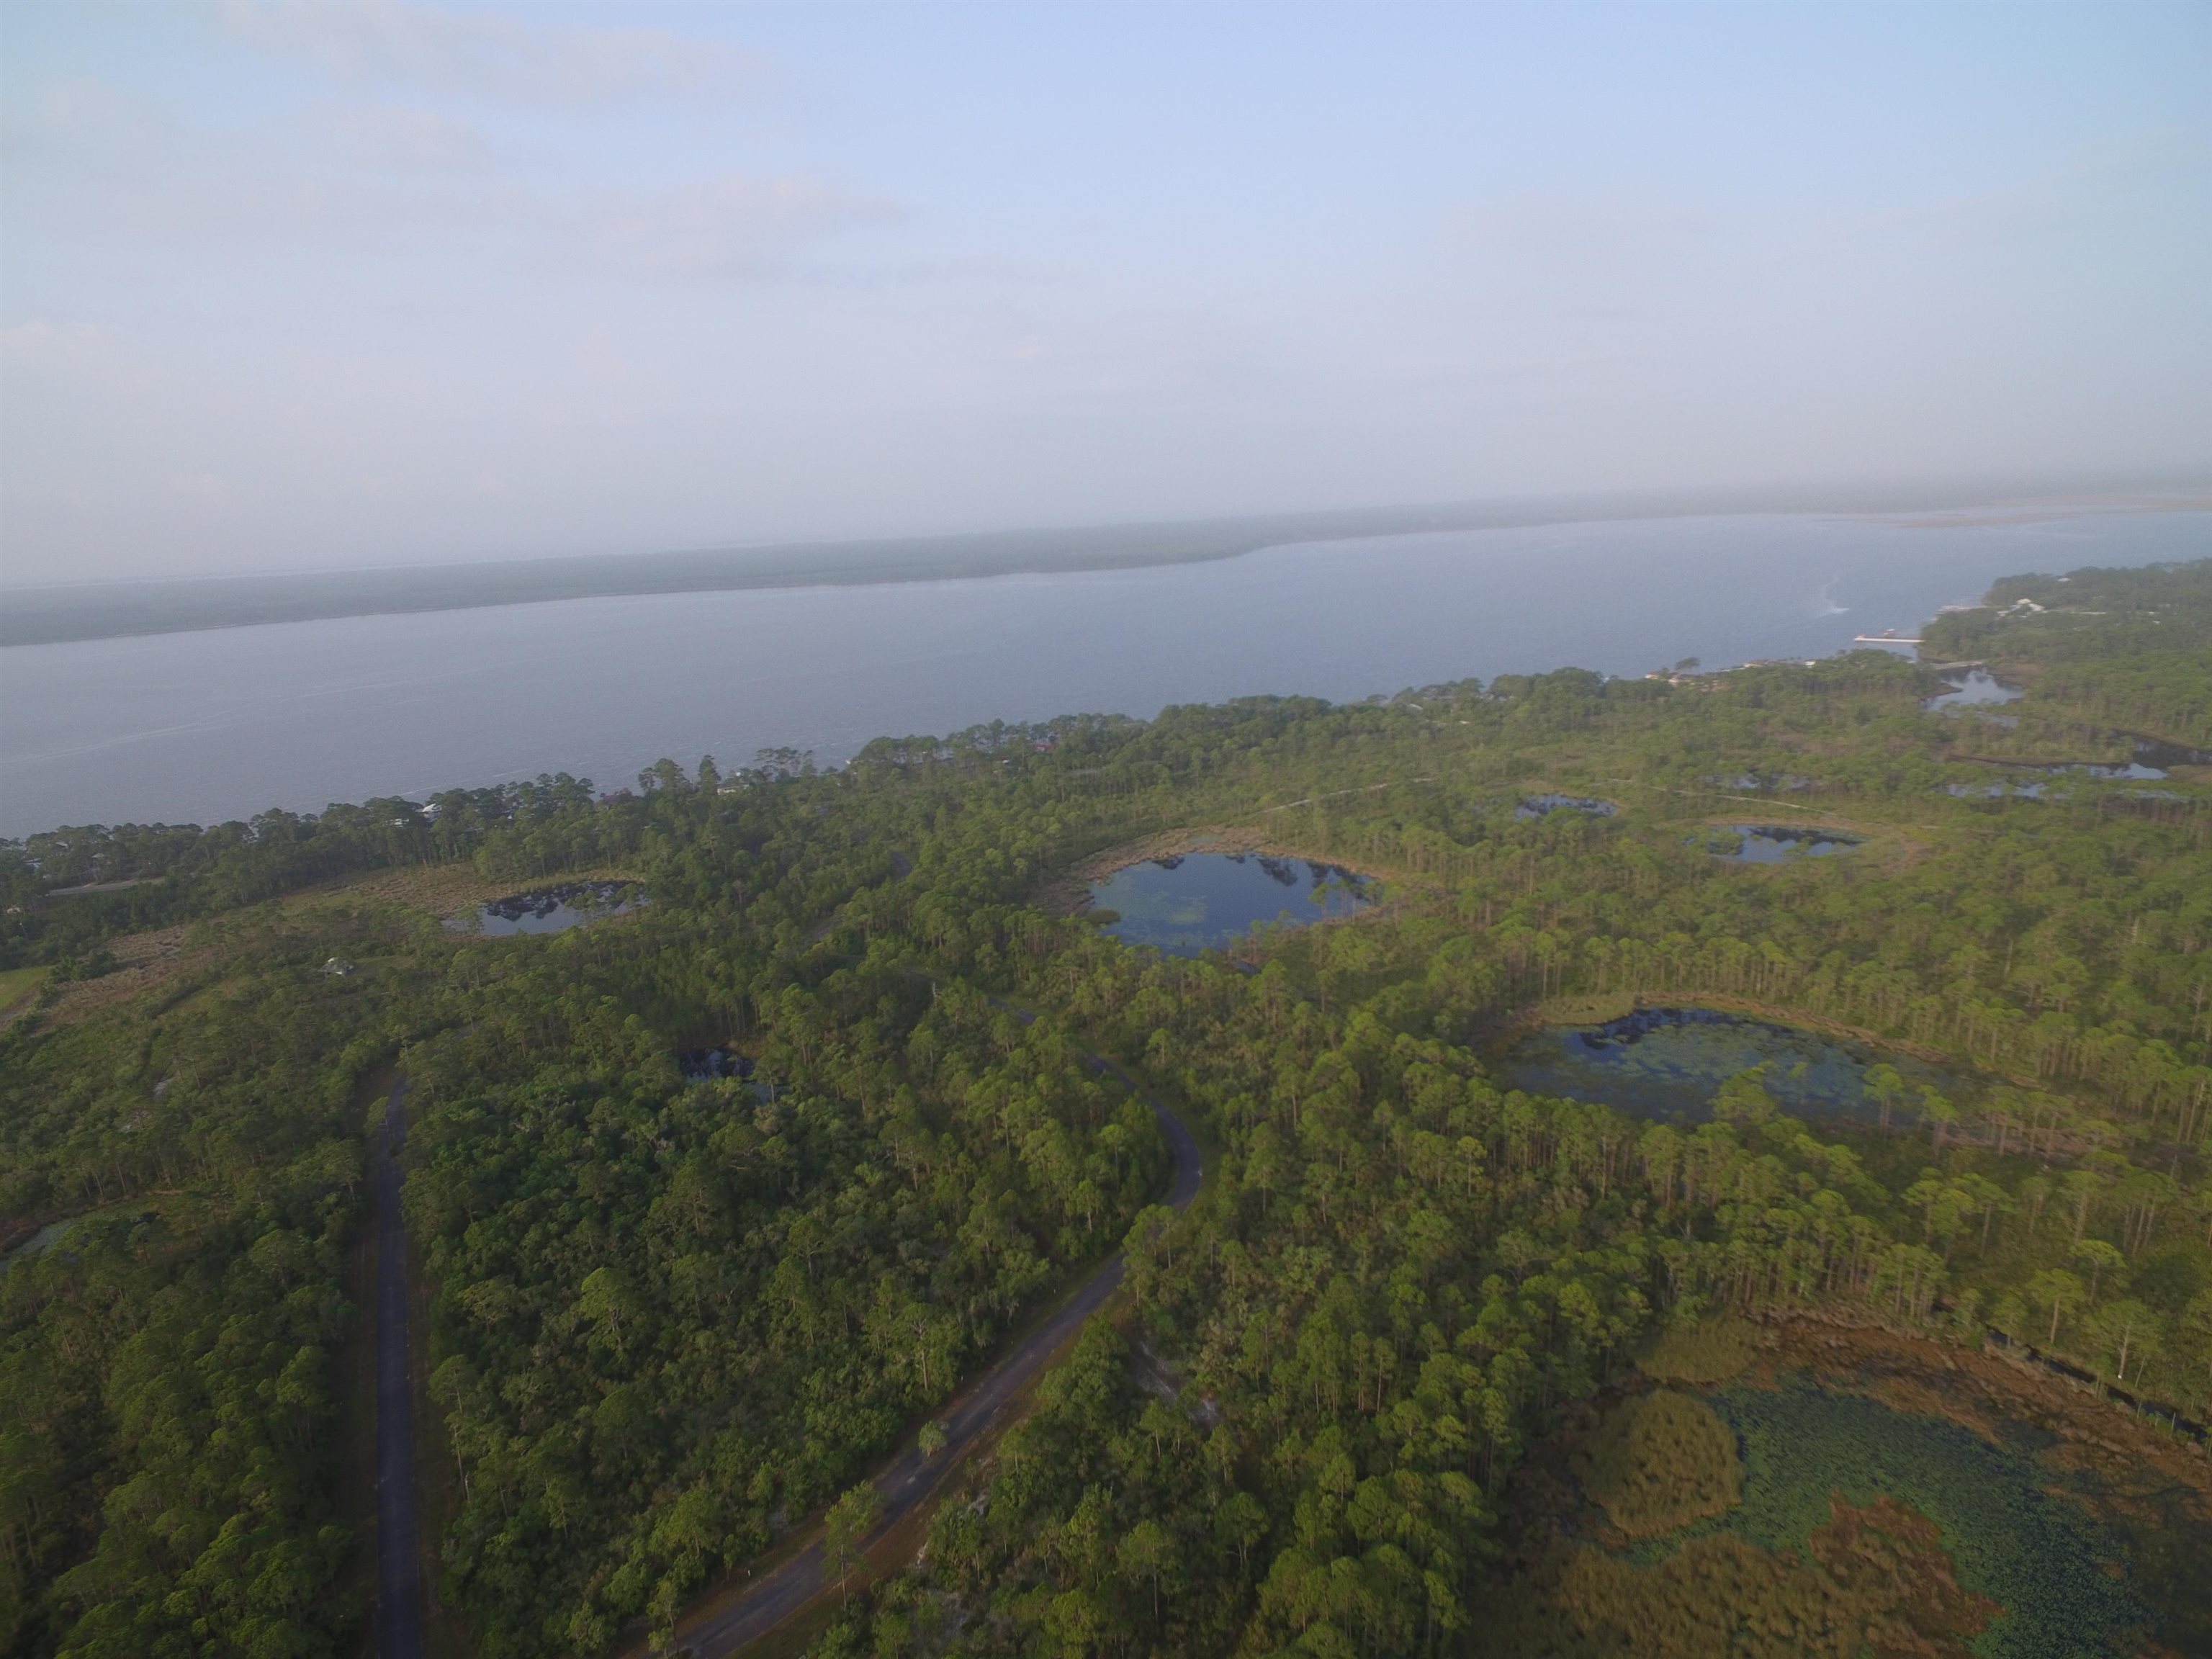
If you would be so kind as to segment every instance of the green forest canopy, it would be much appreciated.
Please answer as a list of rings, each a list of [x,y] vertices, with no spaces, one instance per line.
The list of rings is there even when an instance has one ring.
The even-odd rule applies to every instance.
[[[337,1654],[359,1640],[354,1538],[340,1501],[345,1251],[365,1224],[365,1132],[386,1068],[415,1084],[406,1213],[430,1279],[433,1416],[457,1471],[441,1589],[484,1655],[593,1654],[673,1620],[696,1589],[840,1492],[1159,1194],[1167,1159],[1150,1114],[1083,1061],[1109,1054],[1172,1101],[1215,1146],[1210,1194],[1170,1248],[1139,1253],[1134,1337],[1096,1327],[999,1451],[983,1503],[939,1515],[927,1568],[860,1598],[827,1644],[864,1652],[1403,1652],[1469,1650],[1499,1584],[1508,1480],[1531,1443],[1670,1322],[1819,1308],[1978,1343],[1990,1328],[2201,1419],[2212,1413],[2212,795],[2200,770],[2152,785],[2024,769],[2211,740],[2212,563],[2018,580],[1929,627],[1930,650],[2022,677],[2029,695],[1998,711],[1923,712],[1931,676],[1882,652],[1662,683],[1560,672],[1430,687],[1346,707],[1283,698],[875,742],[842,769],[656,766],[617,799],[572,778],[213,827],[72,827],[0,848],[0,967],[52,969],[38,1006],[0,1035],[0,1638],[11,1655]],[[1984,1079],[1959,1100],[1899,1097],[1887,1134],[1790,1119],[1747,1077],[1692,1130],[1498,1089],[1482,1057],[1517,1016],[1550,1000],[1642,996],[1833,1023],[1948,1060]],[[1103,848],[1209,824],[1379,874],[1389,902],[1358,921],[1267,938],[1241,963],[1137,953],[1042,904],[1056,877]],[[653,896],[635,916],[549,939],[473,939],[342,878],[412,865],[461,865],[520,888],[572,869],[629,870]],[[1748,870],[1704,851],[1705,828],[1747,817],[1850,829],[1852,854]],[[164,925],[192,929],[185,967],[131,1004],[74,1012],[120,935]],[[676,1052],[729,1042],[755,1063],[751,1079],[687,1082]],[[1548,789],[1614,801],[1618,815],[1514,817],[1523,795]],[[1172,1402],[1135,1381],[1126,1342],[1141,1339],[1183,1384]]]

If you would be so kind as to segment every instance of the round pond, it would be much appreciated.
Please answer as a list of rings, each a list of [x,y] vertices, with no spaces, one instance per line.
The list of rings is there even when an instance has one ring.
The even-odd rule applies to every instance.
[[[1786,1113],[1873,1123],[1880,1110],[1866,1089],[1868,1070],[1887,1060],[1914,1090],[1928,1086],[1954,1098],[1971,1086],[1965,1079],[1908,1056],[1885,1055],[1814,1033],[1707,1008],[1648,1008],[1601,1025],[1547,1027],[1518,1041],[1490,1068],[1500,1085],[1526,1092],[1589,1101],[1648,1119],[1692,1123],[1711,1118],[1712,1100],[1729,1078],[1764,1065],[1765,1087]],[[1893,1109],[1910,1124],[1916,1105]]]
[[[1798,858],[1833,854],[1860,844],[1859,838],[1832,830],[1791,826],[1739,824],[1731,826],[1721,835],[1735,836],[1735,848],[1716,847],[1716,855],[1729,861],[1750,864],[1779,864]]]
[[[1297,926],[1356,913],[1373,902],[1372,884],[1364,878],[1328,863],[1250,854],[1195,853],[1157,858],[1118,871],[1088,889],[1094,907],[1115,914],[1103,929],[1126,944],[1151,946],[1168,955],[1191,957],[1232,945],[1264,923]]]

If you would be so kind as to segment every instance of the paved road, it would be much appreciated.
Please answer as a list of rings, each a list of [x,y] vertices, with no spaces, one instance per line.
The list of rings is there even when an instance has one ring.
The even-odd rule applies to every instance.
[[[379,1591],[374,1620],[379,1659],[421,1659],[423,1653],[423,1602],[420,1571],[419,1528],[415,1474],[406,1241],[400,1208],[406,1082],[396,1081],[388,1099],[381,1144],[373,1159],[377,1234],[376,1342],[377,1517]]]
[[[1053,1315],[951,1405],[937,1419],[946,1432],[946,1443],[937,1457],[927,1459],[910,1448],[877,1476],[875,1484],[884,1506],[875,1536],[897,1523],[926,1496],[940,1471],[958,1462],[1000,1410],[1043,1368],[1049,1357],[1110,1297],[1123,1279],[1123,1262],[1118,1252],[1091,1275]],[[824,1586],[823,1545],[818,1540],[678,1632],[674,1649],[699,1659],[723,1659],[765,1634],[812,1599]],[[1188,1209],[1200,1189],[1203,1172],[1198,1146],[1183,1121],[1110,1062],[1093,1059],[1093,1068],[1112,1073],[1151,1105],[1174,1158],[1168,1202],[1178,1212]]]

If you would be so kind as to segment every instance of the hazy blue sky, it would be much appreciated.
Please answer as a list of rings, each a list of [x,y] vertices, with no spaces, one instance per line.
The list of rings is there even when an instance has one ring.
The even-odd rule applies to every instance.
[[[1648,486],[2208,466],[2212,448],[2212,7],[1095,7],[511,8],[251,4],[1,8],[0,550],[6,580],[368,564]]]

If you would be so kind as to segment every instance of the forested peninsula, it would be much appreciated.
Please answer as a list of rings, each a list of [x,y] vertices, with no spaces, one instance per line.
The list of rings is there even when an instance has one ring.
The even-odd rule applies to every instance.
[[[833,542],[803,542],[289,573],[14,586],[0,594],[0,647],[376,615],[410,614],[596,598],[911,582],[1115,569],[1217,561],[1291,544],[1565,523],[1722,514],[1955,512],[1972,508],[2014,518],[2122,504],[2161,511],[2200,507],[2207,498],[2203,485],[2118,491],[2106,480],[2075,496],[2039,499],[1973,484],[1755,492],[1646,492],[1437,504],[1072,527],[1048,527]]]
[[[760,1650],[843,1656],[2184,1654],[2212,1650],[2212,562],[2018,577],[1924,629],[1923,650],[1628,681],[1577,670],[1424,687],[1346,706],[1282,697],[877,741],[836,771],[770,753],[740,769],[662,761],[621,790],[568,778],[216,825],[69,827],[0,847],[0,1646],[9,1656],[352,1656],[376,1650],[372,1149],[402,1083],[421,1520],[434,1655],[698,1654],[776,1561],[817,1547],[823,1585]],[[1307,861],[1363,901],[1334,921],[1263,927],[1187,957],[1126,945],[1085,885],[1098,871],[1211,850]],[[1750,1065],[1676,1116],[1511,1085],[1516,1045],[1566,1032],[1607,1063],[1701,1019],[1846,1055],[1856,1096],[1814,1112],[1805,1067]],[[1114,1293],[982,1434],[943,1449],[949,1403],[1081,1286]],[[487,902],[583,889],[624,902],[559,933],[495,933]],[[872,1481],[898,1455],[930,1470],[929,1501],[893,1517]],[[1963,702],[1931,665],[1972,664],[2020,696]],[[1195,1134],[1206,1184],[1179,1209],[1171,1122]]]

